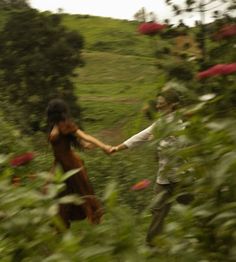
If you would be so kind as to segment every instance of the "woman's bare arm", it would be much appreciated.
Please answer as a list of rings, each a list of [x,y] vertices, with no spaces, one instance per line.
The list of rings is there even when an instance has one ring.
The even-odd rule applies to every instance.
[[[80,139],[80,143],[83,148],[86,149],[92,149],[96,147],[97,146],[93,144],[82,139]]]
[[[79,129],[78,128],[75,134],[76,136],[77,137],[86,141],[87,142],[91,143],[96,146],[100,148],[106,152],[107,153],[111,152],[110,151],[111,146],[103,143],[103,142],[96,138],[90,135]]]
[[[54,126],[51,131],[49,135],[49,140],[52,141],[56,140],[59,134],[59,130],[57,125],[54,125]]]

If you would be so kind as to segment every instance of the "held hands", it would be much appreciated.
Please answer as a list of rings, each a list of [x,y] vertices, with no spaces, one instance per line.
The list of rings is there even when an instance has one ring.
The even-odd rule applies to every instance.
[[[105,153],[110,155],[118,151],[118,146],[105,145],[103,149],[103,150]]]
[[[112,154],[119,151],[118,146],[112,146],[110,149],[109,153]]]
[[[110,145],[104,145],[102,149],[103,149],[103,150],[106,154],[110,154],[111,148],[112,150],[112,146]]]

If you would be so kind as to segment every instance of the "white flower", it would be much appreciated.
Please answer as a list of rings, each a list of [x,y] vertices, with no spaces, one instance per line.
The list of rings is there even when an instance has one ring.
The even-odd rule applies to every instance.
[[[208,93],[210,94],[206,94],[204,95],[199,97],[199,100],[202,101],[208,101],[214,98],[215,98],[216,95],[213,93]]]

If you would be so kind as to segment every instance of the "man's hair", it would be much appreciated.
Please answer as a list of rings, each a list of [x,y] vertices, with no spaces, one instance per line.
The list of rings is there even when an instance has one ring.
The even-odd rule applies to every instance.
[[[159,94],[158,92],[157,96],[163,96],[168,104],[173,104],[180,103],[180,101],[181,101],[179,92],[173,88],[165,88],[167,89],[163,89]]]

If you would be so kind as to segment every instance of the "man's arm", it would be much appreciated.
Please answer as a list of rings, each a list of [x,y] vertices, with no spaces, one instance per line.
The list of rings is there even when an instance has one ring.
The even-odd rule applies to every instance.
[[[119,145],[116,146],[111,148],[110,153],[111,153],[126,149],[135,147],[140,145],[144,143],[145,142],[150,141],[153,137],[153,130],[155,127],[156,123],[153,124],[147,128],[129,138]]]

